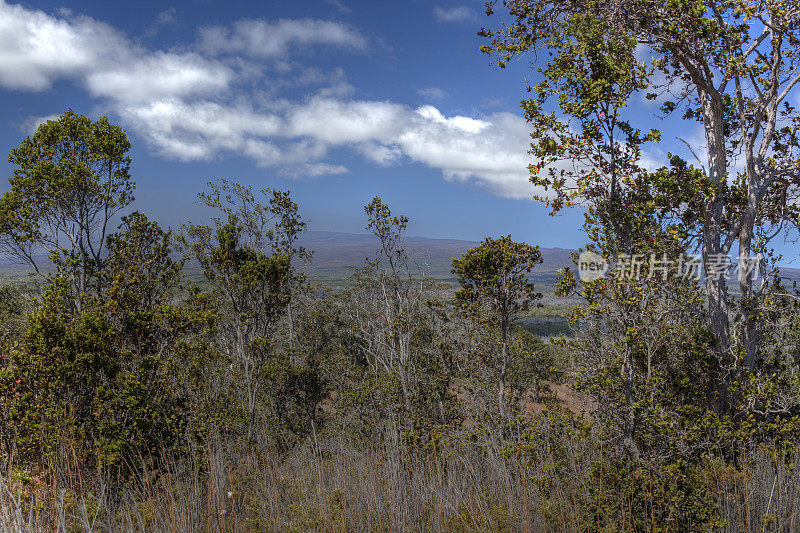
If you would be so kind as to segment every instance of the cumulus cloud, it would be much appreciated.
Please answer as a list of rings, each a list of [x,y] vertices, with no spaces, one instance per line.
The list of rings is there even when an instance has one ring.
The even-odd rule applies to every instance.
[[[434,16],[438,21],[448,23],[462,23],[475,19],[475,14],[472,9],[463,6],[450,8],[449,9],[436,6],[433,11]]]
[[[223,65],[191,53],[151,52],[133,44],[122,34],[108,25],[87,17],[66,17],[60,18],[0,1],[0,85],[14,89],[45,90],[58,78],[72,78],[83,82],[93,95],[124,101],[143,101],[169,96],[179,96],[212,91],[226,88],[232,77],[231,71]]]
[[[179,54],[157,52],[135,57],[127,61],[114,64],[90,73],[86,76],[86,85],[94,95],[106,97],[123,102],[147,102],[168,97],[179,97],[211,93],[227,88],[233,77],[232,71],[224,65],[206,60],[196,54],[189,53]]]
[[[435,107],[426,106],[416,110],[412,117],[411,125],[397,140],[404,154],[413,160],[441,170],[448,179],[467,182],[475,182],[486,187],[495,194],[515,198],[529,198],[532,193],[528,180],[527,166],[533,161],[528,157],[529,134],[526,122],[517,116],[506,113],[495,114],[482,121],[460,116],[445,118]]]
[[[118,33],[107,25],[86,17],[80,17],[67,20],[54,18],[40,11],[30,10],[17,5],[12,5],[0,0],[0,85],[16,89],[41,90],[47,89],[55,79],[62,77],[77,77],[93,68],[108,50],[118,50],[122,45]]]
[[[401,133],[406,116],[406,110],[402,105],[385,102],[346,102],[325,98],[313,98],[307,103],[294,107],[289,114],[288,133],[295,136],[306,136],[316,138],[328,144],[352,143],[373,140],[383,143],[391,142]]]
[[[162,155],[186,161],[193,160],[206,160],[221,152],[237,152],[245,154],[266,153],[270,150],[264,146],[254,146],[253,142],[275,135],[282,126],[282,119],[276,115],[257,113],[248,105],[224,105],[208,101],[193,103],[187,103],[179,99],[166,99],[139,105],[121,105],[119,111],[125,122],[129,124],[147,140],[153,149]]]
[[[355,149],[362,155],[369,160],[382,166],[389,166],[397,164],[402,160],[403,152],[399,146],[392,144],[382,144],[378,142],[371,141],[355,144]]]
[[[242,20],[235,23],[232,27],[218,26],[203,28],[200,33],[200,48],[210,54],[246,54],[252,57],[265,58],[284,56],[294,46],[330,45],[358,49],[366,47],[366,40],[358,31],[346,25],[336,22],[314,19],[304,19],[298,20],[282,19],[277,21],[253,20]]]
[[[455,130],[459,130],[466,133],[473,134],[477,134],[491,125],[490,123],[484,121],[462,116],[455,116],[447,119],[438,109],[432,106],[422,106],[417,112],[419,116],[431,123],[445,127],[444,133]]]
[[[282,172],[285,175],[296,178],[301,177],[310,178],[322,176],[337,175],[348,173],[349,171],[344,165],[336,165],[321,163],[316,163],[314,164],[308,164],[292,167]]]
[[[496,195],[526,199],[531,193],[527,175],[529,134],[526,122],[518,116],[500,112],[482,117],[448,115],[432,105],[413,108],[396,102],[358,99],[356,89],[347,83],[341,68],[329,73],[297,64],[282,56],[301,46],[332,45],[355,49],[364,48],[366,40],[354,29],[338,23],[313,19],[268,21],[249,20],[201,30],[199,42],[176,51],[147,49],[133,43],[116,29],[93,19],[65,14],[57,16],[0,1],[0,86],[13,89],[44,90],[61,77],[75,80],[117,116],[125,126],[145,140],[151,151],[162,157],[185,161],[205,161],[230,155],[248,158],[258,165],[295,178],[347,173],[348,168],[328,156],[332,149],[345,148],[373,163],[384,166],[415,163],[439,170],[447,180],[480,184]],[[279,90],[319,84],[315,94],[297,100],[275,96]],[[274,91],[253,88],[270,79]],[[33,128],[42,119],[31,117],[25,127]],[[265,73],[262,58],[273,58]],[[449,12],[444,17],[457,17]]]
[[[347,169],[322,162],[331,147],[350,147],[367,159],[381,165],[394,165],[404,162],[416,162],[441,171],[447,179],[484,185],[494,194],[516,198],[528,198],[532,192],[528,182],[527,165],[532,162],[527,154],[529,135],[525,120],[512,114],[500,113],[481,119],[462,116],[446,116],[433,106],[425,106],[415,109],[389,102],[345,101],[317,97],[303,103],[293,104],[266,112],[248,108],[226,108],[209,104],[202,106],[183,106],[176,103],[141,108],[131,107],[126,114],[129,121],[149,129],[149,142],[164,155],[184,160],[205,159],[222,152],[233,152],[252,158],[261,166],[284,167],[290,175],[302,175],[311,167],[315,173],[341,173]]]
[[[57,120],[60,116],[56,114],[51,114],[44,116],[28,116],[20,125],[21,129],[28,135],[32,135],[35,133],[39,126],[51,120]]]

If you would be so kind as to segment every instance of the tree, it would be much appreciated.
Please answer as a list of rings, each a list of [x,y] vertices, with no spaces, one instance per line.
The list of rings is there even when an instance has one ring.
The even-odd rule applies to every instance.
[[[297,242],[300,236],[306,229],[306,222],[299,217],[297,211],[297,206],[291,199],[288,193],[279,192],[279,194],[273,196],[271,200],[271,209],[280,219],[277,224],[278,232],[274,235],[277,247],[289,254],[289,263],[294,267],[295,262],[299,261],[307,264],[312,261],[313,253],[302,246],[298,246]],[[286,279],[286,290],[288,294],[297,295],[307,288],[307,280],[305,274],[295,268],[291,268]],[[287,304],[287,314],[289,330],[288,337],[290,349],[294,349],[296,335],[294,326],[295,318],[293,310],[294,298],[290,298]]]
[[[222,214],[213,218],[213,225],[192,225],[188,227],[185,241],[203,270],[204,275],[223,299],[226,320],[222,321],[220,339],[225,351],[240,368],[246,389],[245,404],[248,420],[248,437],[252,436],[258,401],[264,385],[264,370],[274,354],[274,335],[292,297],[292,258],[299,253],[296,247],[296,239],[305,226],[298,214],[298,205],[291,200],[288,192],[266,189],[259,192],[266,199],[264,204],[251,188],[221,180],[216,183],[209,183],[209,191],[199,195],[202,202]]]
[[[415,414],[415,408],[425,401],[421,396],[432,375],[426,375],[425,370],[430,362],[428,357],[435,349],[431,338],[434,315],[429,301],[435,299],[433,284],[415,264],[405,251],[404,236],[409,219],[403,215],[393,215],[389,207],[378,196],[364,207],[368,221],[367,228],[378,238],[379,246],[374,257],[366,260],[366,266],[355,273],[351,280],[351,286],[345,293],[344,312],[358,342],[359,354],[369,367],[371,376],[389,389],[389,398],[399,389],[398,397],[402,404],[406,417]]]
[[[25,139],[9,156],[9,162],[16,167],[10,180],[11,190],[0,198],[0,251],[20,260],[48,279],[52,279],[53,273],[44,268],[42,254],[46,252],[57,267],[57,275],[66,275],[70,281],[69,297],[76,309],[80,310],[82,294],[92,290],[97,297],[102,294],[100,273],[103,269],[104,249],[108,226],[115,215],[133,201],[134,183],[130,176],[129,142],[124,130],[110,123],[106,117],[100,117],[96,122],[69,109],[56,120],[50,120],[39,126],[33,136]]]
[[[118,232],[108,236],[107,243],[108,256],[105,260],[105,267],[102,273],[102,284],[105,289],[105,297],[127,312],[148,312],[167,302],[180,282],[185,259],[176,260],[172,258],[174,236],[171,230],[164,230],[155,222],[150,221],[145,215],[139,212],[123,217]]]
[[[56,278],[28,318],[25,332],[18,345],[3,348],[9,364],[0,370],[0,433],[11,438],[22,460],[34,463],[51,459],[62,449],[73,446],[75,458],[85,465],[96,465],[115,474],[130,473],[132,460],[175,447],[194,422],[190,407],[192,391],[198,387],[193,375],[207,361],[207,331],[213,326],[215,314],[203,300],[193,293],[183,300],[177,297],[181,263],[171,260],[172,235],[138,213],[124,220],[118,232],[108,237],[104,273],[109,290],[101,298],[85,297],[81,310],[76,313],[62,293],[71,289],[65,278]]]
[[[708,322],[717,340],[715,349],[723,375],[731,376],[737,348],[744,351],[744,368],[753,369],[758,362],[759,320],[755,302],[766,286],[755,286],[749,256],[764,250],[769,240],[798,219],[796,198],[800,166],[800,146],[795,130],[800,116],[791,103],[800,81],[800,8],[794,1],[704,0],[624,0],[617,2],[587,1],[505,0],[511,23],[497,30],[482,29],[481,34],[492,41],[482,50],[497,54],[500,67],[522,52],[543,52],[542,81],[529,88],[536,96],[524,104],[526,117],[534,124],[533,151],[541,160],[532,166],[532,182],[543,190],[555,211],[574,204],[585,204],[613,227],[615,214],[626,208],[623,182],[636,175],[650,183],[658,207],[685,228],[686,235],[701,252],[706,266],[729,254],[738,241],[740,267],[745,267],[740,280],[740,318],[734,323],[725,279],[706,267]],[[660,131],[641,132],[624,110],[635,95],[662,100],[662,110],[667,116],[682,107],[684,120],[702,122],[705,132],[704,159],[687,143],[698,164],[697,168],[676,156],[656,174],[644,173],[641,152],[645,144],[661,140]],[[729,409],[728,378],[721,378],[718,409]],[[652,60],[640,60],[642,49],[653,54]],[[489,2],[486,13],[492,14],[495,2]],[[545,107],[552,98],[558,104]],[[739,348],[731,340],[741,338]]]
[[[453,273],[457,276],[460,287],[455,296],[457,303],[462,307],[488,310],[492,315],[490,322],[498,327],[501,335],[501,349],[498,373],[498,401],[501,414],[505,413],[505,394],[509,362],[509,332],[516,317],[541,297],[528,277],[536,265],[543,261],[538,246],[513,242],[509,235],[498,239],[486,238],[480,246],[469,250],[460,258],[453,260]]]

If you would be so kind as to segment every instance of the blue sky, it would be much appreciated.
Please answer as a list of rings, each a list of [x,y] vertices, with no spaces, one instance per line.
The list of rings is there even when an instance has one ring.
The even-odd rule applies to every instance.
[[[519,103],[531,66],[526,59],[500,71],[477,49],[483,42],[475,33],[487,21],[481,0],[421,1],[328,0],[135,2],[41,1],[11,3],[0,0],[0,121],[0,147],[7,152],[42,121],[70,108],[93,117],[103,114],[127,129],[133,144],[133,174],[138,184],[136,208],[171,226],[208,216],[195,205],[195,196],[210,179],[223,177],[255,186],[290,188],[312,230],[364,232],[363,205],[378,194],[396,211],[409,215],[411,235],[475,240],[503,234],[546,247],[576,248],[584,244],[581,213],[574,210],[554,219],[542,205],[531,200],[533,190],[527,179],[529,127],[522,118]],[[656,117],[657,105],[643,100],[631,108],[641,128],[664,128],[664,142],[646,153],[653,167],[662,165],[667,152],[684,153],[678,134],[695,146],[704,145],[699,123],[660,124]],[[0,166],[7,177],[12,171],[4,159]],[[0,179],[0,193],[9,187]]]
[[[479,53],[477,31],[484,22],[481,2],[432,3],[423,1],[385,2],[341,0],[249,2],[50,2],[5,3],[0,0],[0,93],[3,99],[0,147],[7,153],[42,120],[70,108],[93,117],[104,114],[127,129],[133,144],[133,173],[138,185],[136,207],[171,225],[203,217],[194,204],[194,196],[210,178],[225,177],[257,186],[290,188],[313,230],[363,232],[363,205],[378,194],[395,210],[411,216],[410,234],[478,240],[486,235],[512,234],[519,239],[548,246],[574,247],[582,244],[579,213],[551,219],[544,207],[528,199],[532,192],[526,178],[528,127],[519,115],[525,69],[500,71],[490,66],[488,57]],[[3,159],[2,167],[7,177],[12,170]]]

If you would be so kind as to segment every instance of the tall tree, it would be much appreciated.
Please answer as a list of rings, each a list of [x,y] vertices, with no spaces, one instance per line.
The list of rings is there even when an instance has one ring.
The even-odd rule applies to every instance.
[[[134,183],[130,175],[129,142],[125,131],[102,117],[94,121],[69,109],[56,120],[50,120],[39,126],[33,136],[27,138],[9,154],[9,162],[16,167],[10,180],[11,190],[0,198],[0,251],[20,260],[46,278],[54,275],[41,264],[48,261],[41,256],[46,253],[56,264],[58,273],[70,278],[70,295],[76,308],[80,310],[81,294],[91,290],[99,297],[102,293],[99,273],[103,267],[105,241],[109,224],[115,215],[133,201]]]
[[[505,394],[509,362],[509,332],[516,317],[534,302],[541,297],[528,277],[535,266],[543,261],[538,247],[512,241],[510,235],[498,239],[486,238],[480,246],[468,250],[462,257],[453,260],[453,272],[458,278],[460,288],[456,294],[456,301],[464,307],[488,310],[492,317],[491,322],[500,328],[501,348],[498,372],[498,401],[501,414],[505,413]]]
[[[305,226],[299,215],[297,203],[292,202],[288,192],[268,189],[256,193],[249,187],[219,179],[218,183],[209,183],[209,190],[198,195],[204,204],[218,211],[219,216],[214,217],[212,225],[190,225],[186,237],[195,258],[203,268],[204,276],[219,293],[228,309],[227,318],[220,327],[222,334],[220,339],[227,353],[242,371],[246,387],[245,407],[248,417],[248,436],[252,435],[259,398],[264,386],[264,369],[273,354],[274,334],[291,301],[292,257],[299,253],[295,241]]]
[[[356,336],[361,342],[363,352],[376,377],[382,373],[396,379],[399,384],[406,413],[410,413],[419,391],[419,365],[421,353],[418,339],[423,326],[431,318],[430,309],[426,306],[429,282],[409,257],[404,246],[404,236],[409,219],[403,215],[393,215],[389,207],[379,197],[375,197],[365,208],[368,221],[367,228],[378,238],[379,246],[374,257],[366,260],[367,266],[356,274],[351,292],[353,297],[346,309],[355,328]]]
[[[734,321],[725,278],[713,269],[705,268],[709,323],[717,339],[716,351],[721,361],[734,365],[733,349],[742,348],[746,368],[753,368],[758,362],[758,323],[755,296],[766,287],[755,284],[749,259],[783,228],[799,220],[795,199],[800,181],[800,144],[795,130],[800,117],[792,104],[800,82],[800,6],[792,0],[624,0],[612,2],[593,0],[505,0],[503,4],[511,18],[497,30],[482,29],[481,34],[491,40],[482,50],[496,54],[501,68],[521,52],[537,52],[542,79],[530,88],[535,97],[524,103],[526,117],[535,125],[533,151],[541,160],[532,166],[532,182],[545,191],[555,211],[576,203],[617,211],[625,206],[615,200],[623,177],[642,173],[641,150],[647,143],[661,140],[660,131],[641,132],[624,109],[635,95],[661,101],[666,115],[683,108],[683,120],[702,122],[706,141],[699,151],[690,145],[697,167],[675,156],[651,184],[662,194],[654,201],[686,227],[707,266],[728,255],[737,242],[740,268],[741,319]],[[492,15],[496,2],[487,3],[487,13]]]

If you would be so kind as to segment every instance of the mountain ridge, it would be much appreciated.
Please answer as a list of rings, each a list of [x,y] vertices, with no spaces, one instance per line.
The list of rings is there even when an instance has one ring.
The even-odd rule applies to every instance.
[[[315,230],[304,233],[297,243],[314,253],[312,263],[303,267],[308,274],[314,277],[320,276],[325,278],[346,276],[353,269],[364,265],[366,259],[374,257],[377,251],[377,240],[373,235]],[[479,245],[478,241],[421,237],[405,237],[405,249],[411,259],[419,265],[430,276],[442,279],[453,279],[450,269],[453,258],[459,257],[469,249]],[[534,278],[546,273],[548,278],[554,277],[558,269],[571,264],[570,257],[572,250],[561,248],[540,248],[544,262],[534,270]]]

